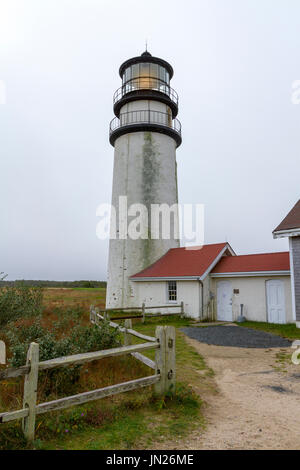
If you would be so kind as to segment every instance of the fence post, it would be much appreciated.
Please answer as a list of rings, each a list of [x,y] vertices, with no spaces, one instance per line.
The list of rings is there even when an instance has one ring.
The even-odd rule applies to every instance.
[[[145,323],[145,303],[143,303],[142,306],[142,323]]]
[[[166,356],[165,351],[166,347],[165,340],[166,339],[165,330],[163,326],[157,326],[155,332],[156,339],[160,346],[155,352],[155,358],[156,368],[155,373],[160,375],[160,381],[154,385],[154,391],[156,395],[164,395],[166,392]]]
[[[132,344],[132,340],[131,335],[127,333],[127,329],[132,329],[132,320],[130,319],[126,319],[124,325],[125,329],[124,336],[124,346],[128,346]]]
[[[35,430],[36,409],[37,393],[38,379],[39,357],[39,344],[32,342],[29,347],[27,357],[26,365],[30,365],[30,369],[29,373],[25,375],[24,384],[23,408],[28,408],[29,413],[27,417],[23,419],[22,427],[26,439],[31,442],[34,440]]]
[[[175,392],[176,382],[176,360],[175,337],[175,328],[172,326],[165,326],[166,344],[166,372],[167,370],[166,379],[166,391],[173,393]]]
[[[91,323],[95,323],[95,316],[94,307],[92,304],[90,307],[90,321]]]
[[[184,315],[184,303],[185,302],[181,301],[181,317],[185,316]]]
[[[6,364],[6,346],[4,342],[5,341],[0,340],[0,364]]]
[[[175,341],[175,328],[171,326],[157,326],[155,335],[160,345],[160,348],[156,350],[155,356],[156,370],[156,374],[160,374],[161,379],[155,386],[155,395],[164,395],[169,392],[175,393],[176,375]]]

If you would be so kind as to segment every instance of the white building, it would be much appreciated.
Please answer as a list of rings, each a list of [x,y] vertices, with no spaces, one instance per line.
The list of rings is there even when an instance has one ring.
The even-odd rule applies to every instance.
[[[288,323],[293,322],[291,295],[289,252],[254,254],[237,256],[228,243],[206,245],[198,248],[176,248],[170,250],[154,264],[131,277],[136,304],[140,306],[143,302],[147,306],[165,305],[183,302],[185,314],[192,318],[201,320],[214,319],[225,321],[235,321],[241,312],[241,305],[243,305],[243,314],[247,320],[277,323]],[[165,307],[164,312],[169,312]]]

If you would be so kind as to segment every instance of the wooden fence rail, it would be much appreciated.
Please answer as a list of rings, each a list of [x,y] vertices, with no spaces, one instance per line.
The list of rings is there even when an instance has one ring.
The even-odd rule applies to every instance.
[[[18,368],[8,368],[0,371],[0,380],[21,376],[25,376],[24,383],[23,408],[19,410],[0,413],[0,423],[21,419],[24,435],[28,441],[34,441],[36,415],[70,407],[117,394],[153,385],[155,394],[160,395],[175,391],[176,366],[175,361],[175,328],[170,326],[158,326],[154,337],[144,335],[132,329],[131,319],[125,321],[125,328],[111,321],[110,326],[124,333],[124,346],[117,348],[62,357],[39,362],[39,344],[31,343],[28,351],[26,365]],[[129,354],[155,371],[153,375],[117,384],[44,403],[37,405],[38,375],[41,370],[78,365],[105,358]],[[92,307],[90,311],[91,321],[99,326],[104,318]],[[155,362],[142,354],[146,350],[155,350]],[[140,344],[131,344],[132,335],[147,342]]]
[[[112,320],[131,319],[137,318],[141,318],[144,324],[146,317],[152,318],[153,317],[159,317],[175,315],[180,314],[183,318],[184,314],[184,303],[183,301],[178,304],[172,304],[156,306],[147,306],[144,302],[141,307],[121,308],[111,308],[100,310],[98,308],[98,313],[103,315],[104,319],[110,319],[110,313],[117,312],[128,311],[132,313],[137,311],[137,313],[141,312],[141,315],[135,315],[119,316],[112,318]],[[161,309],[175,309],[180,309],[180,313],[179,312],[155,313],[147,313],[146,310]]]

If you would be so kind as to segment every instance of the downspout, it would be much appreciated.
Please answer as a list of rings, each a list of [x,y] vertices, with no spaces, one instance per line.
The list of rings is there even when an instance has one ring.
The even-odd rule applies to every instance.
[[[199,310],[199,319],[199,320],[203,319],[204,300],[203,297],[203,283],[201,279],[199,278],[198,277],[199,287],[199,309],[201,312],[201,314]],[[201,302],[200,299],[200,284],[201,286]]]

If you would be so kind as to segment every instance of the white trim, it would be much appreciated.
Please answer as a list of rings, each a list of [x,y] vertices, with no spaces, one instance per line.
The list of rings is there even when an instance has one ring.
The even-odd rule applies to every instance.
[[[239,272],[210,273],[210,277],[214,278],[231,277],[242,277],[275,276],[288,276],[292,273],[288,270],[283,271],[271,271]],[[129,280],[136,282],[148,282],[169,281],[197,281],[205,279],[199,276],[189,276],[179,277],[171,276],[169,277],[144,277],[132,278]]]
[[[276,238],[289,237],[299,236],[300,234],[300,228],[294,228],[292,229],[286,230],[282,230],[273,232],[273,238],[276,239]]]
[[[167,277],[144,277],[130,278],[131,281],[138,282],[146,282],[166,281],[184,281],[197,280],[197,281],[201,278],[198,276],[188,276],[182,277],[171,276]]]
[[[225,246],[219,254],[214,260],[209,267],[200,278],[203,281],[210,272],[216,265],[219,261],[227,249],[231,252],[232,256],[236,256],[235,254],[228,243],[227,242]]]
[[[289,251],[290,261],[291,281],[291,286],[292,302],[292,306],[293,320],[297,321],[296,320],[296,310],[295,291],[295,287],[294,272],[293,253],[292,241],[290,237],[289,240]]]
[[[216,273],[212,273],[209,275],[213,278],[232,277],[246,277],[267,276],[288,276],[290,275],[290,271],[284,270],[286,271],[263,271],[243,272],[232,272]]]

